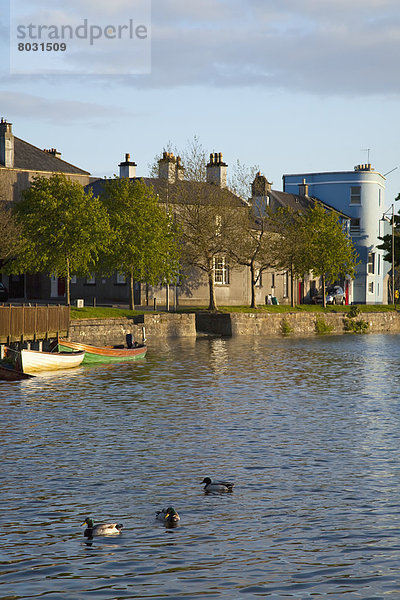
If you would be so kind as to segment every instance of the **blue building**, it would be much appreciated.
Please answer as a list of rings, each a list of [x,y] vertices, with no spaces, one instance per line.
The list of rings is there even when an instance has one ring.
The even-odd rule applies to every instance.
[[[384,276],[388,270],[388,263],[383,263],[383,251],[376,248],[380,243],[379,237],[384,235],[383,222],[385,177],[373,169],[369,163],[355,166],[353,171],[292,174],[283,174],[283,191],[296,194],[301,187],[306,195],[317,198],[350,216],[350,234],[360,260],[355,279],[350,286],[350,302],[360,304],[380,304],[387,301],[387,292],[384,288]]]

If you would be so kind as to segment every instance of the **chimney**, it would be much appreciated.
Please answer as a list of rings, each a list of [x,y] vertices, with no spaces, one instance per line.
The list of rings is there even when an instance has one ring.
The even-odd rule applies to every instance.
[[[45,152],[54,156],[57,158],[61,158],[61,152],[57,151],[57,149],[53,148],[49,149],[44,149],[44,153]]]
[[[307,183],[306,185],[306,180],[307,179],[303,178],[303,182],[300,184],[299,185],[299,195],[302,196],[307,196],[308,198],[308,189],[309,187]]]
[[[1,118],[0,127],[0,164],[5,167],[14,168],[14,137],[12,131],[12,124],[7,122],[5,118]]]
[[[176,181],[180,181],[184,179],[184,168],[181,162],[181,158],[182,157],[178,156],[176,158]]]
[[[252,191],[252,198],[263,197],[267,197],[271,189],[272,183],[268,181],[266,177],[259,172],[256,175],[251,187]]]
[[[119,177],[122,178],[126,177],[127,178],[135,178],[136,176],[136,169],[137,165],[134,161],[130,161],[130,154],[126,152],[125,157],[125,161],[120,163],[119,164]]]
[[[178,174],[180,174],[179,178],[183,178],[182,175],[182,170],[183,168],[180,164],[180,158],[179,156],[177,159],[172,152],[163,151],[163,157],[158,161],[159,165],[159,178],[166,180],[170,183],[175,183],[177,179]],[[178,159],[179,158],[179,165],[178,163]]]
[[[227,164],[223,162],[222,153],[211,153],[209,162],[206,166],[206,172],[207,170],[206,179],[207,183],[219,185],[218,186],[224,189],[227,185]]]

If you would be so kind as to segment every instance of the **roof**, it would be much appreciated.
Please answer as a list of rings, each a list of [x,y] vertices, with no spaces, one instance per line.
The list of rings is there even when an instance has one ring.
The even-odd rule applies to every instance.
[[[334,212],[343,218],[350,220],[350,216],[338,210],[332,206],[324,202],[317,198],[308,196],[304,196],[296,194],[292,194],[285,192],[271,190],[269,191],[270,205],[273,210],[283,206],[299,212],[305,211],[312,207],[315,202],[321,204],[327,211]]]
[[[195,197],[201,200],[199,196],[199,191],[202,192],[202,199],[207,198],[203,192],[217,186],[204,182],[198,182],[181,180],[176,183],[169,183],[166,179],[142,177],[131,178],[131,181],[143,181],[148,187],[152,186],[155,194],[159,197],[160,202],[174,204],[184,202],[185,198],[189,199]],[[106,180],[101,178],[89,182],[87,188],[91,188],[95,196],[100,195]],[[246,203],[227,188],[222,188],[228,199],[235,205],[243,207]]]
[[[83,170],[57,157],[50,153],[40,149],[19,138],[14,136],[14,168],[27,170],[53,172],[61,172],[70,174],[85,175],[89,175],[89,172]]]

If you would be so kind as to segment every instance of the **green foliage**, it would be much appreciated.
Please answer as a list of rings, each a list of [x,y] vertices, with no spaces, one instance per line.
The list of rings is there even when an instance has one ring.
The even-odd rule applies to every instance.
[[[327,212],[321,204],[316,203],[305,215],[303,223],[307,233],[307,240],[304,252],[304,267],[318,277],[323,277],[328,281],[334,282],[340,277],[347,275],[354,278],[356,265],[360,263],[351,240],[344,232],[336,212]]]
[[[179,260],[180,250],[178,244],[178,230],[171,215],[159,206],[158,199],[153,190],[140,180],[133,181],[126,178],[114,178],[106,181],[100,198],[107,210],[112,229],[113,245],[103,257],[102,265],[109,270],[116,270],[131,278],[131,307],[133,307],[133,281],[143,282],[152,285],[163,283],[175,283],[179,276]]]
[[[286,318],[283,318],[281,322],[281,331],[283,335],[289,335],[293,330],[291,326],[289,324]]]
[[[399,213],[393,216],[394,220],[393,236],[394,242],[394,260],[395,266],[400,266],[400,210]],[[386,262],[392,263],[392,233],[390,233],[378,238],[383,242],[379,245],[376,248],[384,250],[384,255],[383,257]],[[400,200],[400,193],[396,199],[396,200]]]
[[[361,312],[360,307],[357,305],[352,305],[350,308],[348,315],[348,317],[352,319],[358,316]]]
[[[323,335],[331,333],[334,329],[333,325],[329,325],[322,317],[318,317],[316,320],[315,325],[315,329],[317,334],[319,335]]]
[[[361,318],[357,320],[356,318],[361,314],[361,310],[359,306],[355,305],[352,305],[349,311],[347,316],[344,320],[344,331],[352,333],[366,333],[369,328],[369,323]]]
[[[80,184],[70,180],[63,174],[55,174],[50,177],[35,177],[31,187],[23,191],[22,200],[13,206],[13,213],[21,232],[18,256],[10,265],[9,272],[14,273],[26,272],[31,273],[43,272],[67,278],[67,304],[69,304],[69,283],[71,275],[87,275],[95,269],[100,252],[107,249],[110,239],[110,231],[107,213],[99,200],[93,197],[91,191],[86,193]]]

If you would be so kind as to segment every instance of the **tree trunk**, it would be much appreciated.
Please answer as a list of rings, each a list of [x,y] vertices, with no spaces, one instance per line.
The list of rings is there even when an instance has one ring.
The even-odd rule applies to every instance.
[[[322,275],[322,293],[323,307],[326,307],[326,286],[325,277],[326,276]]]
[[[291,264],[290,272],[290,276],[291,294],[291,305],[293,308],[295,304],[294,299],[294,279],[293,268],[293,264]]]
[[[216,311],[217,307],[215,295],[214,280],[214,275],[213,270],[212,270],[208,272],[209,297],[209,305],[208,310],[211,310]]]
[[[134,288],[134,279],[132,271],[130,274],[130,279],[129,298],[129,306],[130,310],[135,310]]]
[[[69,258],[67,258],[66,263],[66,275],[65,279],[66,293],[66,305],[70,307],[70,278],[70,269]]]
[[[255,278],[255,271],[254,264],[252,263],[250,264],[251,282],[251,303],[250,308],[257,308],[256,303],[256,299]]]

